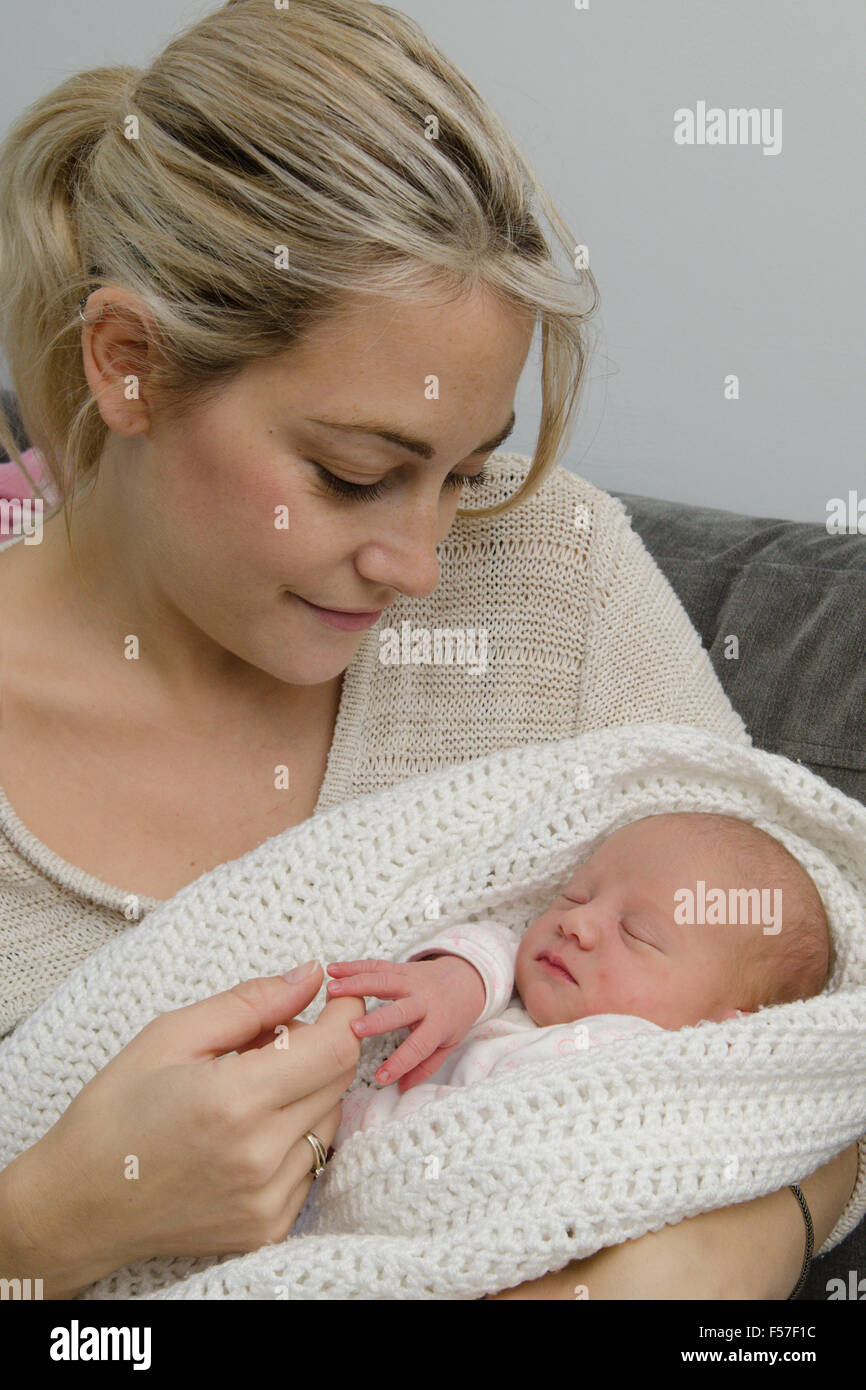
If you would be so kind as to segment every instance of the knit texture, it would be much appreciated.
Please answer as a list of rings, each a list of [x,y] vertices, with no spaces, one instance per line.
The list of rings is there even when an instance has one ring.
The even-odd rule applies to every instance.
[[[824,995],[731,1020],[613,1042],[609,1046],[496,1075],[374,1130],[352,1134],[328,1165],[285,1242],[237,1257],[143,1261],[90,1287],[89,1298],[472,1299],[564,1267],[569,1261],[694,1214],[774,1191],[812,1172],[866,1131],[866,809],[797,764],[698,729],[646,724],[497,752],[334,807],[206,874],[89,958],[0,1047],[3,1165],[32,1144],[58,1119],[80,1088],[156,1014],[206,997],[245,977],[281,973],[294,958],[395,957],[431,935],[425,909],[436,900],[441,930],[451,923],[496,920],[519,936],[606,834],[646,814],[709,810],[741,816],[778,837],[809,871],[825,902],[838,957]],[[396,1041],[393,1034],[364,1040],[355,1084],[368,1083]],[[851,1231],[866,1207],[866,1184],[862,1182],[823,1251]],[[324,1002],[323,993],[299,1017],[312,1022]]]
[[[439,547],[440,583],[429,597],[398,600],[364,636],[344,676],[341,704],[316,811],[430,771],[520,744],[561,739],[591,729],[651,720],[693,724],[748,741],[742,722],[726,698],[698,636],[674,592],[631,527],[622,503],[560,467],[531,499],[503,517],[490,520],[457,518]],[[156,900],[104,882],[61,859],[29,832],[0,790],[0,1037],[11,1030],[66,977],[70,970],[156,905]],[[487,633],[486,669],[445,662],[387,664],[379,660],[381,633],[388,627],[401,634],[404,621],[415,631],[468,630]],[[516,493],[531,463],[525,455],[496,454],[486,464],[491,482],[462,500],[466,506],[488,506]],[[143,827],[134,824],[128,834],[140,837]]]

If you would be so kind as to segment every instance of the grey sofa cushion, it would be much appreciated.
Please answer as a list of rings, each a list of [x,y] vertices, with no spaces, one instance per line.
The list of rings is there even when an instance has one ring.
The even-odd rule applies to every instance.
[[[824,525],[750,517],[724,511],[620,494],[645,544],[674,587],[702,638],[726,693],[744,720],[756,746],[803,762],[833,784],[866,804],[866,535],[829,535]],[[738,639],[739,656],[726,656],[726,640],[732,635]]]
[[[758,747],[803,762],[830,783],[866,804],[866,535],[829,535],[824,525],[760,518],[619,493],[645,545],[672,585],[697,628],[723,686]],[[829,1279],[842,1279],[847,1287],[849,1271],[866,1278],[866,1221],[814,1265],[799,1299],[826,1300]],[[738,658],[725,657],[726,640],[733,634],[740,641]]]

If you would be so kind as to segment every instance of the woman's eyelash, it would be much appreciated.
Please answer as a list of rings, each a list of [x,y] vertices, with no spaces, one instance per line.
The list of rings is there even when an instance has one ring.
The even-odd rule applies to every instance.
[[[316,469],[328,492],[336,496],[349,497],[359,500],[373,500],[381,496],[385,489],[383,480],[371,485],[362,485],[348,482],[331,473],[320,464],[313,460],[308,460]],[[483,472],[472,476],[453,474],[447,475],[443,485],[451,489],[458,489],[466,485],[470,487],[480,487],[488,481],[489,475]]]

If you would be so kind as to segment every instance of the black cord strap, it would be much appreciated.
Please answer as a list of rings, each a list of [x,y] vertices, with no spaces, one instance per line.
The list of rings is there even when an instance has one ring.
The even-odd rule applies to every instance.
[[[808,1275],[812,1260],[814,1248],[814,1230],[810,1210],[801,1188],[794,1183],[790,1188],[796,1198],[801,1209],[806,1227],[806,1247],[803,1264],[798,1282],[793,1290],[788,1296],[788,1301],[797,1297],[805,1282]]]

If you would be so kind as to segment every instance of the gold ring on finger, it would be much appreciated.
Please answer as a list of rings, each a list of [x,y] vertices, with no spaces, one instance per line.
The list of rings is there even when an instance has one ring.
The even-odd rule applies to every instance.
[[[313,1174],[317,1178],[325,1168],[327,1161],[327,1152],[318,1136],[313,1133],[308,1131],[302,1136],[309,1142],[313,1149],[315,1156],[315,1161],[309,1172]]]

